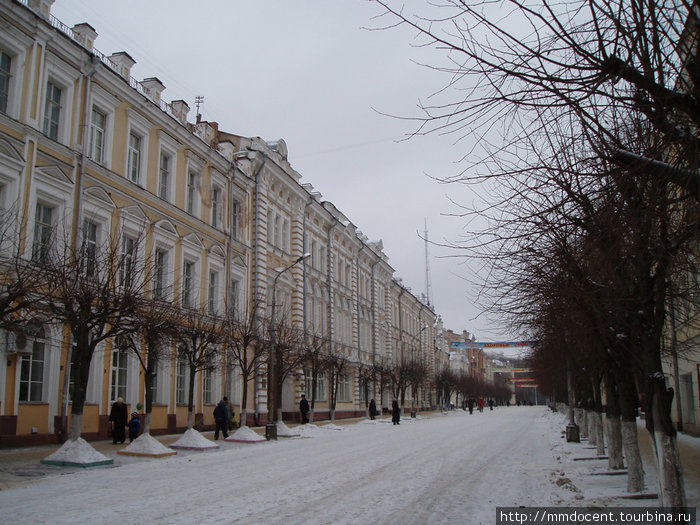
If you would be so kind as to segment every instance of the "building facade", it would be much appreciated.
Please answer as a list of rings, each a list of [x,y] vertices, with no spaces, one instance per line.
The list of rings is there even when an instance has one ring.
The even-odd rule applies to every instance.
[[[370,397],[390,407],[391,390],[379,381],[368,382],[361,372],[379,363],[419,362],[428,370],[426,381],[408,396],[414,406],[427,409],[434,399],[430,379],[445,351],[434,310],[396,278],[380,241],[370,241],[345,215],[300,177],[288,161],[285,141],[268,142],[219,130],[218,123],[189,118],[189,105],[180,99],[167,103],[162,97],[165,87],[155,76],[138,81],[129,74],[135,62],[126,51],[106,56],[93,47],[99,33],[86,22],[69,29],[50,15],[52,0],[9,1],[0,4],[0,195],[5,238],[11,235],[24,259],[33,260],[52,248],[56,239],[99,245],[116,239],[125,254],[135,253],[153,269],[144,292],[183,308],[200,309],[214,315],[243,315],[262,302],[268,315],[327,341],[329,351],[344,357],[347,365],[339,379],[335,417],[363,415]],[[54,441],[62,427],[64,381],[72,342],[67,328],[57,323],[46,323],[21,342],[10,332],[0,333],[0,445]],[[92,356],[83,424],[84,438],[107,438],[109,406],[120,396],[134,409],[146,396],[139,360],[107,339]],[[160,364],[155,384],[151,426],[152,433],[176,432],[187,425],[187,365],[174,350]],[[198,372],[193,399],[198,426],[213,425],[212,408],[226,394],[240,412],[241,374],[225,359],[217,369]],[[249,424],[268,422],[268,385],[264,371],[251,380],[247,407]],[[308,373],[302,364],[286,380],[281,401],[284,417],[294,419],[300,394],[309,391]],[[317,411],[330,410],[326,383],[319,388]]]

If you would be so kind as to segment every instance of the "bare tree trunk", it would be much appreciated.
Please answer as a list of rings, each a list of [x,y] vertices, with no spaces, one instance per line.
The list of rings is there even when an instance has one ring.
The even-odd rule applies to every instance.
[[[593,410],[588,409],[586,412],[586,421],[588,428],[587,430],[589,443],[591,445],[597,445],[596,441],[597,437],[597,433],[595,431],[595,419]]]
[[[587,439],[589,435],[588,432],[588,411],[584,409],[580,409],[581,411],[580,435],[581,439]]]
[[[314,415],[315,409],[311,409],[309,413],[309,423],[312,424],[313,424],[314,420]]]
[[[627,487],[627,491],[632,493],[637,492],[641,492],[644,488],[644,473],[643,466],[638,444],[638,435],[636,422],[632,421],[622,421],[621,426],[621,430],[624,452],[628,464]]]
[[[616,382],[612,372],[605,375],[605,384],[607,401],[605,425],[605,430],[608,446],[608,465],[610,469],[623,469],[624,465],[622,451],[622,440],[619,399],[616,390]]]
[[[69,439],[74,441],[80,438],[81,434],[83,415],[82,413],[78,414],[74,413],[71,413],[70,421],[69,426],[69,434],[68,432]]]
[[[150,433],[151,421],[151,413],[147,411],[144,415],[144,421],[143,434],[147,434]]]

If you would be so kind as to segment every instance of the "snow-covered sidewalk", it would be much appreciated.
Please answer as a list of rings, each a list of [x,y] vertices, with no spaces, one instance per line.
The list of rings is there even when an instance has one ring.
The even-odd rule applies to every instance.
[[[156,459],[132,458],[117,468],[98,468],[40,480],[29,486],[0,491],[0,510],[15,523],[122,523],[127,522],[178,523],[282,523],[286,524],[443,523],[495,524],[496,507],[539,506],[657,506],[656,500],[625,500],[625,476],[597,475],[608,468],[606,460],[574,461],[576,457],[593,456],[586,443],[566,443],[562,435],[566,422],[563,416],[542,407],[509,407],[472,415],[459,411],[406,421],[399,426],[360,422],[344,426],[345,432],[308,428],[301,437],[253,445],[222,441],[220,449]],[[686,485],[689,506],[700,504],[700,486],[693,480]],[[656,492],[656,477],[647,462],[647,492]],[[693,449],[700,447],[700,439],[683,437]]]

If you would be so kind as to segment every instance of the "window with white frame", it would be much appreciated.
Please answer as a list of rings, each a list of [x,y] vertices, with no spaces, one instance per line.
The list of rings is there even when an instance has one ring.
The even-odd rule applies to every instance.
[[[208,309],[209,313],[213,314],[218,311],[219,293],[219,272],[210,269],[209,275],[208,292],[208,301],[207,299]]]
[[[196,215],[198,209],[199,193],[198,188],[199,184],[198,180],[199,176],[194,172],[190,171],[187,176],[186,197],[186,211],[192,215]]]
[[[236,318],[240,318],[240,314],[239,310],[240,306],[240,301],[239,297],[240,291],[240,280],[234,278],[231,282],[229,292],[229,308]]]
[[[105,154],[105,146],[106,114],[94,106],[93,105],[90,125],[88,155],[90,159],[100,164],[104,164]]]
[[[0,112],[7,114],[10,89],[12,58],[9,54],[2,50],[0,50]]]
[[[111,403],[115,402],[119,397],[126,399],[127,394],[128,374],[128,352],[117,348],[112,351],[111,382],[110,397]]]
[[[192,307],[194,302],[194,293],[195,263],[186,259],[183,264],[183,268],[181,289],[182,305]]]
[[[141,181],[142,137],[133,131],[129,134],[129,139],[127,153],[127,178],[138,185]]]
[[[348,374],[341,374],[339,377],[337,398],[339,402],[352,402],[351,389],[351,376]]]
[[[95,276],[98,252],[98,224],[91,220],[86,219],[83,223],[83,241],[84,259],[85,257],[84,266],[85,275],[90,276]]]
[[[43,133],[54,140],[58,140],[59,136],[61,112],[61,107],[62,89],[56,84],[54,80],[49,80],[46,87],[44,113]]]
[[[153,293],[155,298],[162,299],[166,298],[168,264],[168,251],[162,248],[156,247],[154,254],[153,288]]]
[[[32,248],[32,260],[36,262],[47,262],[50,252],[53,234],[54,207],[48,205],[41,202],[37,202],[35,212],[35,220],[33,241]]]
[[[234,239],[239,240],[241,234],[239,230],[240,226],[241,203],[238,199],[234,199],[231,204],[232,209],[231,212],[232,223],[231,224],[231,232]]]
[[[160,156],[158,188],[158,196],[162,199],[170,202],[170,188],[172,176],[172,156],[165,151],[161,149]]]
[[[32,342],[32,353],[29,355],[23,355],[21,359],[20,368],[19,401],[30,402],[40,402],[45,400],[44,397],[45,368],[47,353],[45,335],[43,329],[39,329]]]
[[[221,188],[217,187],[212,187],[211,208],[211,225],[215,228],[219,228],[221,224],[220,218],[222,202],[221,204],[222,191]]]
[[[120,265],[120,284],[123,286],[129,286],[133,281],[136,264],[137,254],[137,241],[132,237],[124,235],[122,239],[122,245]]]
[[[213,404],[213,371],[209,368],[205,368],[202,373],[202,390],[203,404],[209,405]]]
[[[290,248],[290,223],[288,218],[276,210],[270,209],[268,212],[268,242],[283,251],[289,252]]]

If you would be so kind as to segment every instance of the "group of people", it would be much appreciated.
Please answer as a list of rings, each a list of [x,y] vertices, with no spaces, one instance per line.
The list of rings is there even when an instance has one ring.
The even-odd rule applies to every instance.
[[[470,414],[473,414],[473,410],[476,404],[479,412],[483,412],[485,404],[483,397],[479,397],[476,401],[472,395],[467,399],[466,404]],[[490,410],[493,410],[494,403],[493,399],[489,398],[488,403]]]
[[[299,404],[299,409],[301,416],[301,421],[303,425],[309,423],[309,419],[308,415],[310,411],[309,403],[304,394],[302,394]],[[392,401],[392,422],[395,426],[400,424],[400,410],[397,399]],[[373,420],[377,417],[378,412],[375,400],[371,399],[368,410],[370,419]]]
[[[130,420],[127,414],[127,407],[122,397],[118,397],[117,401],[113,405],[110,413],[109,420],[112,426],[111,432],[113,440],[113,444],[124,443],[126,436],[126,429],[128,426],[129,432],[129,440],[131,442],[138,437],[140,430],[140,420],[138,412],[132,412]]]

